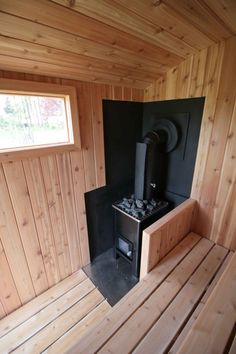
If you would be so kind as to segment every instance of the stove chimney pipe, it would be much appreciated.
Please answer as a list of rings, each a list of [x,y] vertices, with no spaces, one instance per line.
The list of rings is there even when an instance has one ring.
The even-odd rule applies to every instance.
[[[145,200],[150,200],[153,196],[156,185],[156,163],[157,157],[160,152],[167,141],[168,137],[164,130],[150,131],[144,138],[142,143],[136,143],[136,152],[135,175],[135,189],[134,193],[135,199]]]

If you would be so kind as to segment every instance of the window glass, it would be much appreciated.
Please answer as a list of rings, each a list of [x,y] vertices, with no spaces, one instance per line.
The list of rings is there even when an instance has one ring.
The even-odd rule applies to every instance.
[[[71,124],[69,111],[68,113],[67,110],[66,97],[46,96],[42,95],[16,94],[0,93],[0,150],[9,149],[20,148],[54,144],[64,144],[71,143],[69,128]]]

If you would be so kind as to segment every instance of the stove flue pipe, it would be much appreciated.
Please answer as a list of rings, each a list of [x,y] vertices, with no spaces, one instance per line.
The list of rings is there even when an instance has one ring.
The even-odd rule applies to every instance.
[[[168,136],[165,131],[160,129],[161,130],[151,131],[143,138],[143,142],[139,143],[136,143],[136,152],[135,175],[135,188],[134,193],[135,199],[145,200],[149,200],[153,197],[156,187],[156,173],[158,161],[158,156],[167,142]]]

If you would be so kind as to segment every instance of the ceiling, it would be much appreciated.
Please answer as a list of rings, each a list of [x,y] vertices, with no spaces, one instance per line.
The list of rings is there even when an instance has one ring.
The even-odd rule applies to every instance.
[[[169,69],[178,64],[190,55],[219,41],[236,34],[236,0],[52,0],[0,0],[0,69],[26,72],[96,82],[109,83],[120,85],[145,88]]]

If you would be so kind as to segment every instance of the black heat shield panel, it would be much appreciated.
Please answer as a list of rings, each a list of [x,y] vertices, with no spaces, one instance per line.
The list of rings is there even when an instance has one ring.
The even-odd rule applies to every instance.
[[[186,99],[155,102],[145,103],[143,109],[143,137],[149,131],[154,129],[159,119],[163,119],[163,118],[171,120],[177,126],[179,137],[179,141],[175,149],[171,152],[163,156],[166,165],[165,168],[165,181],[163,182],[157,183],[157,187],[164,191],[163,196],[173,201],[173,206],[175,206],[190,196],[195,163],[202,116],[204,104],[204,98],[196,98],[192,99]]]
[[[143,104],[138,102],[115,101],[103,100],[104,135],[105,165],[106,167],[106,181],[107,185],[114,184],[124,184],[130,182],[134,183],[136,142],[141,141],[142,131],[142,110]]]
[[[142,103],[135,102],[115,101],[103,100],[104,143],[106,174],[106,186],[89,192],[85,194],[87,220],[89,237],[90,253],[92,260],[110,248],[114,246],[113,233],[113,213],[112,204],[116,201],[121,199],[125,196],[130,195],[134,192],[135,156],[136,142],[141,140],[142,132]]]
[[[89,192],[85,193],[86,210],[89,239],[90,255],[92,260],[98,256],[102,253],[113,247],[114,243],[113,234],[113,222],[114,212],[112,206],[112,204],[118,200],[122,199],[126,195],[130,195],[133,191],[133,184],[120,185],[114,185],[102,187]]]

